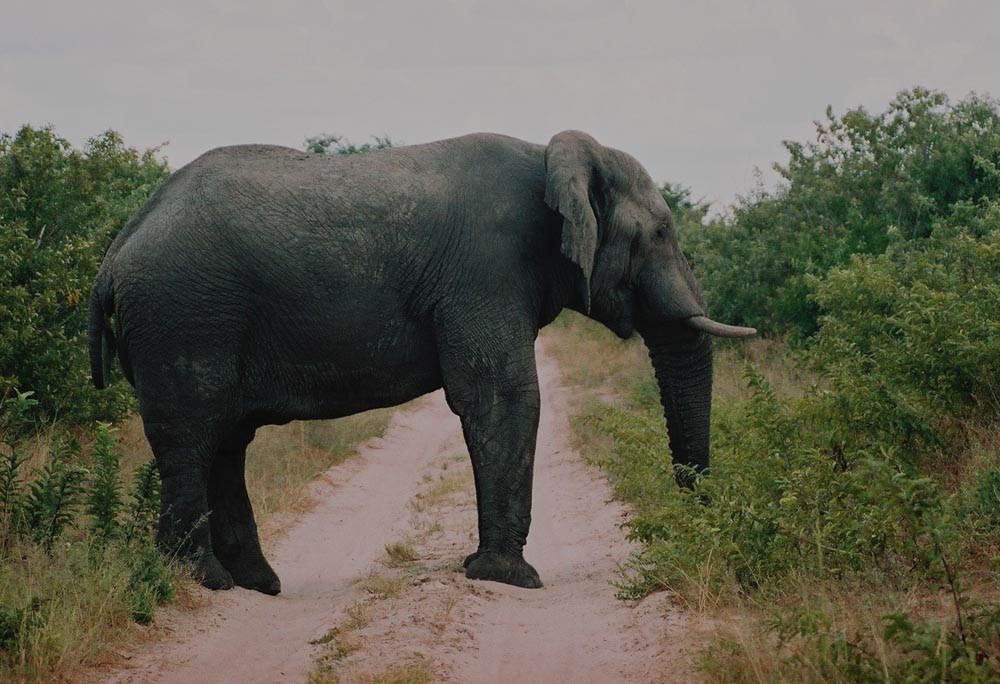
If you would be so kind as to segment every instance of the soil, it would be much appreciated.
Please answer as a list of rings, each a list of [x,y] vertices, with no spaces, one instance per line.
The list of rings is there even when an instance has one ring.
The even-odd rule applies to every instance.
[[[535,469],[533,521],[525,556],[540,573],[546,587],[534,591],[464,578],[460,560],[476,547],[476,516],[471,471],[457,418],[448,410],[441,392],[396,413],[384,437],[366,444],[355,457],[329,470],[312,485],[318,505],[289,524],[285,532],[265,542],[265,552],[282,580],[283,592],[275,598],[240,589],[217,593],[196,588],[195,607],[171,607],[158,612],[155,636],[120,658],[120,667],[101,679],[109,684],[235,683],[433,681],[461,684],[585,682],[687,682],[695,679],[689,655],[698,640],[696,620],[661,594],[630,605],[617,599],[613,584],[631,549],[621,525],[625,515],[599,471],[587,465],[572,445],[569,421],[572,389],[562,386],[558,366],[539,343],[538,356],[542,409]]]

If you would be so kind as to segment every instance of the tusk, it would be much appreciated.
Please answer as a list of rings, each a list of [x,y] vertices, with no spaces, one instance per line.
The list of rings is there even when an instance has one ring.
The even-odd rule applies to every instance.
[[[733,326],[717,322],[705,316],[696,316],[686,319],[686,323],[697,330],[716,336],[731,338],[742,338],[756,335],[757,331],[755,328],[737,326]]]

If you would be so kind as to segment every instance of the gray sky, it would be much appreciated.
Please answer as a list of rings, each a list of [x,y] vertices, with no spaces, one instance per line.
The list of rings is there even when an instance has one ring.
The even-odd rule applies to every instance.
[[[88,2],[0,0],[0,131],[12,132],[23,123],[50,124],[76,145],[108,128],[120,131],[129,145],[143,148],[169,141],[163,152],[174,169],[214,146],[259,141],[300,147],[305,137],[325,132],[364,142],[372,135],[388,135],[398,142],[416,143],[478,131],[495,131],[542,143],[562,129],[578,128],[639,158],[656,181],[681,182],[721,209],[755,187],[755,170],[786,159],[780,141],[808,139],[829,103],[838,114],[859,104],[880,112],[900,89],[923,85],[960,100],[971,90],[1000,97],[1000,1],[873,0],[728,2],[498,0],[324,1],[194,0],[92,0]]]

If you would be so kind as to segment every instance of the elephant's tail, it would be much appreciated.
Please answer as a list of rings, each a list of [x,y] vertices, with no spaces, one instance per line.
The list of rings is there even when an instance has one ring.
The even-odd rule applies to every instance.
[[[110,381],[111,364],[115,354],[116,340],[109,320],[114,308],[113,292],[110,274],[102,267],[92,289],[89,306],[90,316],[88,335],[92,383],[99,389],[107,387]]]

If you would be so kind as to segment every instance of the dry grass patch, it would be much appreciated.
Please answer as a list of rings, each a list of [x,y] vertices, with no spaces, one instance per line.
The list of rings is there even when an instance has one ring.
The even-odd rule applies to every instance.
[[[341,684],[352,682],[359,684],[430,684],[436,681],[435,673],[428,661],[420,656],[409,662],[391,666],[379,672],[371,673],[361,673],[350,679],[341,679]]]
[[[469,491],[473,485],[473,477],[471,466],[464,469],[448,468],[448,461],[442,463],[442,471],[437,479],[431,478],[427,482],[427,486],[422,491],[418,492],[410,504],[411,509],[418,514],[423,513],[426,509],[440,506],[446,503],[455,495]],[[463,456],[451,458],[452,463],[458,460],[467,460],[468,456]]]
[[[459,600],[458,596],[447,596],[444,600],[438,610],[433,613],[431,620],[432,629],[435,636],[440,637],[451,623],[452,619],[452,613]]]
[[[636,368],[645,368],[651,377],[652,370],[645,347],[638,335],[627,341],[622,341],[603,326],[577,313],[566,310],[549,326],[542,331],[542,335],[553,343],[547,348],[559,361],[566,384],[575,386],[587,394],[600,393],[611,400],[616,392],[623,391],[634,383]]]
[[[402,592],[406,584],[403,578],[371,572],[358,582],[358,586],[373,597],[378,599],[397,598]]]
[[[382,562],[386,566],[392,568],[406,567],[411,565],[420,558],[411,541],[406,540],[386,545],[385,549],[386,557]]]
[[[423,657],[418,655],[407,662],[391,665],[384,669],[373,672],[354,672],[350,671],[342,672],[331,666],[323,670],[316,669],[311,672],[307,680],[308,684],[431,684],[437,681],[437,677],[430,663]]]

